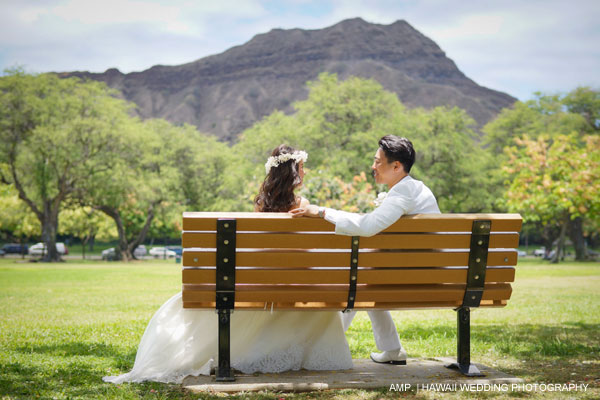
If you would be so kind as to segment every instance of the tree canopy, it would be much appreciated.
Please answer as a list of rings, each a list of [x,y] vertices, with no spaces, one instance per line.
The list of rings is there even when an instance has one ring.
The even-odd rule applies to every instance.
[[[543,95],[538,93],[535,99],[523,103],[518,101],[512,109],[504,110],[497,119],[486,125],[484,143],[489,146],[491,152],[505,151],[497,156],[502,166],[505,191],[503,197],[505,207],[524,216],[526,224],[537,226],[545,240],[548,252],[555,245],[554,262],[558,261],[564,246],[565,236],[569,235],[574,245],[577,259],[586,259],[585,233],[598,232],[598,184],[600,173],[598,164],[600,121],[600,92],[584,87],[563,95]]]
[[[232,172],[232,186],[236,188],[238,201],[229,205],[251,210],[250,198],[257,192],[260,181],[264,176],[263,164],[273,148],[282,143],[308,151],[309,159],[305,167],[308,173],[304,195],[313,200],[319,199],[329,204],[338,204],[349,210],[355,210],[357,205],[340,200],[345,191],[369,188],[371,201],[361,203],[360,212],[373,209],[372,201],[383,188],[374,187],[361,177],[369,174],[379,139],[388,133],[410,138],[416,148],[417,158],[413,174],[430,186],[438,198],[443,212],[471,212],[487,210],[491,202],[486,190],[485,171],[481,166],[486,154],[478,145],[472,127],[475,123],[465,112],[457,108],[438,107],[432,110],[417,109],[407,110],[394,94],[386,91],[374,80],[355,78],[339,81],[335,74],[322,73],[317,80],[308,83],[308,99],[293,104],[296,112],[290,116],[276,111],[244,132],[232,149],[240,161]],[[356,186],[349,190],[348,184]]]
[[[61,79],[52,74],[28,75],[20,70],[12,70],[0,79],[0,141],[4,144],[0,149],[0,162],[7,166],[2,169],[2,181],[14,185],[20,199],[27,205],[40,221],[43,241],[48,244],[47,260],[59,259],[55,246],[59,212],[64,203],[72,200],[81,186],[95,175],[111,168],[113,163],[111,155],[122,142],[121,123],[128,118],[128,106],[103,84],[96,82],[80,82],[77,78]]]

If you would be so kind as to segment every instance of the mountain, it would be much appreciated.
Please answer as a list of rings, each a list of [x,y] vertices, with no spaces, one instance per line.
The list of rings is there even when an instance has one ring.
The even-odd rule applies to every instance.
[[[293,102],[307,98],[306,81],[315,79],[319,73],[326,71],[336,73],[340,79],[355,76],[375,79],[386,89],[395,93],[406,106],[431,108],[440,105],[457,106],[466,110],[480,126],[496,116],[502,108],[512,105],[516,99],[504,93],[481,87],[464,75],[436,44],[403,20],[387,25],[373,24],[356,17],[326,28],[315,30],[292,29],[288,30],[274,29],[267,33],[257,35],[244,45],[234,47],[220,54],[210,56],[179,66],[156,66],[144,71],[124,74],[116,69],[110,69],[103,73],[78,72],[62,73],[61,76],[78,76],[106,82],[109,86],[120,90],[126,99],[137,104],[141,118],[160,117],[175,123],[189,123],[197,126],[200,131],[214,134],[224,140],[233,141],[239,133],[277,108],[291,114]]]

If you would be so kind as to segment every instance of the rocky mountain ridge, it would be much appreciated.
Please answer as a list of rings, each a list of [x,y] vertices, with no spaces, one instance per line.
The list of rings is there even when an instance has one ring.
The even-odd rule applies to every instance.
[[[293,103],[307,97],[306,81],[313,80],[323,71],[337,73],[340,79],[355,76],[375,79],[387,90],[394,92],[407,107],[434,107],[440,105],[457,106],[466,110],[481,126],[497,115],[502,108],[510,106],[516,99],[504,93],[481,87],[465,76],[435,43],[402,20],[388,25],[373,24],[356,17],[326,28],[315,30],[291,29],[274,29],[267,33],[257,35],[248,42],[221,53],[178,66],[156,66],[144,71],[125,74],[112,68],[102,73],[76,72],[62,73],[61,76],[77,76],[106,82],[109,86],[120,90],[126,99],[137,104],[137,111],[142,118],[160,117],[175,123],[189,123],[197,126],[200,131],[214,134],[224,140],[233,141],[239,133],[276,109],[291,113]]]

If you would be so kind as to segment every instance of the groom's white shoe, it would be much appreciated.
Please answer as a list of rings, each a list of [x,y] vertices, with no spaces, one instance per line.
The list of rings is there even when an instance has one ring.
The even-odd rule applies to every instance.
[[[373,352],[370,356],[373,361],[377,363],[383,363],[397,365],[406,365],[407,354],[403,347],[399,349],[395,350],[385,351],[381,353],[377,353]]]

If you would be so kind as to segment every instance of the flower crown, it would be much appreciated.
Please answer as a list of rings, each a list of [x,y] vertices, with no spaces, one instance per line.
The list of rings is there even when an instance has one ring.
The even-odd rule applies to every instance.
[[[296,151],[293,153],[283,153],[277,156],[270,156],[265,164],[265,168],[267,175],[272,167],[276,167],[290,160],[294,160],[294,162],[298,163],[301,161],[306,162],[308,158],[308,154],[304,151]]]

